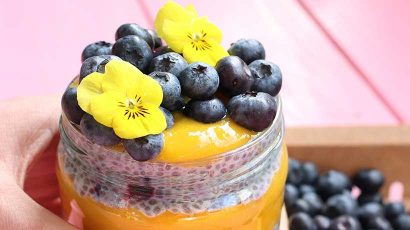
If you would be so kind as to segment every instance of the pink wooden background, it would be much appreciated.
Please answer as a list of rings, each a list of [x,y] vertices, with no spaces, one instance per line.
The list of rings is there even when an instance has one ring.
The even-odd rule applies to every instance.
[[[208,15],[210,19],[224,31],[224,44],[227,48],[230,43],[240,38],[255,38],[263,42],[267,50],[268,59],[280,65],[284,75],[284,85],[282,96],[284,100],[287,124],[292,126],[309,125],[356,125],[391,124],[410,123],[410,30],[408,26],[410,19],[410,0],[364,0],[358,1],[332,0],[301,0],[217,1],[179,0],[183,5],[193,1],[201,15]],[[164,1],[144,0],[90,0],[86,1],[80,0],[40,0],[0,1],[0,43],[3,51],[0,57],[0,76],[1,80],[0,100],[14,97],[54,93],[61,93],[70,79],[78,73],[80,66],[80,55],[83,48],[89,43],[100,40],[113,41],[116,28],[121,24],[127,22],[136,22],[146,27],[152,27],[155,13]]]

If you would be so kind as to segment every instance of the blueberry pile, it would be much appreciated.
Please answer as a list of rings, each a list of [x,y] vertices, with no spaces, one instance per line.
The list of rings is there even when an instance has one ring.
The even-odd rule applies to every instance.
[[[217,122],[228,115],[237,123],[246,128],[257,132],[262,131],[270,125],[276,116],[277,104],[274,98],[280,91],[282,84],[282,76],[281,71],[277,65],[265,60],[265,49],[261,43],[253,39],[241,39],[231,45],[228,51],[231,56],[223,57],[214,67],[202,62],[188,63],[181,54],[176,53],[162,42],[155,31],[143,28],[134,23],[120,25],[115,34],[115,43],[101,41],[90,44],[83,50],[81,58],[82,62],[79,77],[72,82],[81,82],[85,77],[94,72],[104,73],[106,64],[112,60],[119,59],[129,62],[140,70],[154,79],[161,85],[163,92],[163,100],[161,107],[167,119],[168,128],[171,128],[174,122],[172,112],[180,111],[187,116],[200,122],[207,123]],[[142,161],[154,158],[163,147],[163,135],[151,136],[144,137],[140,140],[122,140],[113,133],[112,129],[99,124],[89,115],[84,113],[78,105],[76,84],[72,84],[67,89],[62,98],[62,108],[67,118],[73,123],[79,125],[82,132],[92,142],[107,146],[113,145],[122,142],[125,148],[134,159]]]
[[[406,213],[404,204],[401,202],[392,202],[384,203],[381,195],[380,190],[384,183],[384,177],[382,173],[375,169],[363,169],[359,171],[351,178],[339,171],[331,170],[320,175],[316,165],[310,162],[306,162],[302,163],[292,158],[289,162],[289,170],[285,190],[285,203],[290,220],[290,230],[359,230],[363,229],[380,230],[410,230],[410,215]],[[357,199],[350,194],[354,186],[360,189],[360,194]]]

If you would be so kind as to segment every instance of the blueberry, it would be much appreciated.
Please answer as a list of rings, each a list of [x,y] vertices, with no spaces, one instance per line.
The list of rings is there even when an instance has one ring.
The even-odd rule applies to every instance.
[[[177,98],[173,104],[169,105],[168,104],[168,109],[171,111],[176,111],[182,109],[185,105],[185,101],[183,97],[182,96],[178,98]]]
[[[255,91],[269,93],[270,95],[275,96],[280,92],[282,85],[282,75],[281,71],[277,65],[268,61],[262,60],[257,60],[248,65],[254,79],[254,83],[251,89]]]
[[[277,104],[274,98],[268,94],[260,92],[251,92],[239,95],[238,95],[230,99],[227,107],[229,114],[234,121],[242,126],[246,128],[257,132],[262,131],[268,127],[272,123],[275,118],[277,110]]]
[[[73,87],[68,87],[70,88],[67,88],[62,97],[61,102],[62,109],[64,113],[68,120],[74,123],[79,125],[82,118],[85,112],[82,110],[78,104],[77,97],[77,88]]]
[[[384,182],[384,177],[382,173],[378,170],[374,169],[364,169],[357,172],[357,173],[353,178],[353,184],[360,188],[361,192],[365,194],[373,194],[379,191],[382,186]]]
[[[185,95],[194,99],[206,99],[214,95],[218,88],[219,83],[219,79],[217,71],[212,67],[204,63],[196,62],[191,64],[180,73],[178,77],[180,81],[183,93]]]
[[[179,75],[188,65],[188,64],[184,58],[179,54],[174,52],[170,52],[163,54],[153,58],[149,67],[149,71],[152,72],[157,71],[164,72],[168,72],[174,74],[175,76],[179,76]]]
[[[174,124],[174,120],[173,116],[170,111],[169,111],[166,109],[162,107],[160,107],[160,108],[164,114],[166,119],[167,127],[167,129],[172,128]]]
[[[356,200],[354,200],[351,196],[351,195],[342,194],[338,194],[329,198],[326,203],[326,215],[330,217],[330,218],[334,218],[343,215],[355,215],[357,207],[358,207]]]
[[[306,184],[312,185],[315,184],[319,176],[318,171],[318,170],[315,164],[311,162],[306,162],[301,165],[301,172],[303,176],[301,183]]]
[[[293,203],[293,204],[288,207],[287,211],[289,215],[292,215],[296,213],[301,212],[309,214],[311,216],[313,216],[315,214],[311,208],[310,204],[305,200],[300,198]]]
[[[290,207],[299,197],[299,192],[297,187],[291,184],[286,184],[285,186],[285,190],[284,199],[286,207]]]
[[[173,105],[180,99],[181,95],[181,86],[179,81],[177,77],[174,75],[170,73],[162,72],[153,72],[148,76],[150,76],[154,79],[161,85],[163,92],[163,100],[161,106],[171,111],[173,111]]]
[[[145,30],[149,33],[151,38],[153,42],[153,46],[151,47],[155,48],[158,48],[162,46],[162,41],[160,37],[158,35],[156,31],[149,29]]]
[[[218,121],[222,119],[226,116],[226,109],[222,101],[216,98],[211,98],[213,99],[205,100],[197,100],[193,99],[189,101],[185,107],[184,112],[185,115],[203,123],[212,123]]]
[[[154,48],[154,42],[153,38],[148,31],[137,24],[133,23],[128,23],[120,26],[117,30],[115,35],[115,39],[117,40],[126,36],[132,35],[137,36],[144,40],[151,48]]]
[[[318,195],[315,193],[307,193],[302,196],[302,199],[306,201],[309,205],[310,210],[309,213],[312,213],[313,215],[320,214],[318,213],[322,211],[323,202],[319,195]]]
[[[358,220],[352,216],[344,215],[333,220],[331,226],[330,224],[329,230],[362,230],[361,226]]]
[[[301,163],[298,161],[294,159],[290,159],[288,163],[288,174],[286,183],[289,183],[298,186],[302,181],[304,175],[302,173],[301,167]]]
[[[124,147],[129,154],[132,158],[138,161],[146,161],[155,158],[161,151],[163,147],[164,143],[164,139],[163,134],[159,134],[155,135],[150,135],[134,139],[128,140],[122,140]]]
[[[401,202],[393,202],[385,204],[384,209],[385,216],[388,220],[392,221],[393,220],[397,217],[402,214],[405,214],[405,207],[403,203]]]
[[[345,189],[348,189],[351,185],[351,183],[348,177],[344,174],[338,171],[331,170],[326,173],[318,178],[317,185],[316,184],[317,191],[321,196],[324,200],[333,195],[342,193]]]
[[[118,144],[120,142],[120,138],[115,134],[112,128],[103,125],[98,122],[90,115],[86,113],[85,113],[81,120],[80,125],[80,129],[84,136],[85,136],[93,143],[105,146],[110,146]]]
[[[383,203],[383,199],[381,194],[379,193],[376,193],[372,194],[362,194],[358,197],[357,201],[358,200],[359,205],[365,205],[363,204],[374,202],[382,204]]]
[[[225,95],[230,96],[234,96],[250,91],[253,84],[254,80],[251,74],[251,72],[246,63],[242,61],[239,57],[235,56],[227,56],[218,61],[215,67],[218,73],[220,80],[220,86]]]
[[[82,61],[86,60],[88,58],[93,56],[106,55],[110,55],[112,51],[112,44],[104,41],[100,41],[98,42],[92,43],[86,46],[82,53]]]
[[[129,62],[135,66],[142,71],[145,71],[149,65],[152,59],[153,54],[151,49],[147,43],[144,40],[137,36],[130,35],[121,38],[116,41],[112,48],[112,54],[117,56],[124,60]]]
[[[404,214],[402,214],[392,221],[392,225],[395,230],[410,230],[410,215]]]
[[[318,229],[319,230],[328,230],[331,224],[331,220],[328,217],[320,215],[316,215],[318,216],[315,216],[314,221]]]
[[[265,59],[265,50],[262,44],[258,41],[254,39],[241,39],[236,42],[232,44],[228,50],[228,54],[240,57],[242,60],[248,64],[256,60],[263,59]]]
[[[378,230],[393,230],[393,229],[388,220],[381,216],[378,216],[370,220],[365,229]]]
[[[116,56],[112,55],[98,55],[100,56],[95,56],[87,58],[83,63],[80,70],[80,81],[85,77],[94,72],[104,73],[105,71],[105,65],[111,60],[120,60],[120,58]]]
[[[314,221],[308,214],[304,213],[300,212],[302,213],[295,213],[295,214],[290,216],[289,223],[289,229],[292,230],[318,230]]]
[[[302,197],[305,194],[310,193],[314,193],[316,192],[315,187],[314,187],[311,185],[309,185],[303,184],[299,186],[299,190]]]
[[[172,49],[167,46],[162,46],[158,48],[156,48],[153,52],[153,58],[154,58],[163,54],[171,52],[175,52]]]
[[[378,203],[373,203],[368,203],[360,207],[357,212],[357,216],[362,225],[366,227],[369,224],[370,220],[374,219],[379,216],[383,216],[384,215],[383,206]]]

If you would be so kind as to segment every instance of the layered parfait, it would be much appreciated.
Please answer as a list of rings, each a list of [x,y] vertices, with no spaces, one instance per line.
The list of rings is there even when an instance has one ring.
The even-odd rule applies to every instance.
[[[145,29],[134,23],[122,24],[116,31],[114,44],[102,41],[87,45],[82,54],[82,64],[79,76],[73,79],[62,97],[63,112],[60,123],[61,140],[59,145],[57,174],[60,186],[64,217],[78,227],[86,229],[225,229],[262,230],[273,229],[278,226],[287,170],[287,154],[282,142],[284,127],[280,100],[278,96],[282,83],[282,75],[278,66],[266,60],[264,46],[255,39],[239,39],[227,51],[221,46],[222,32],[205,17],[200,17],[193,6],[183,7],[169,0],[158,12],[155,22],[155,30]]]

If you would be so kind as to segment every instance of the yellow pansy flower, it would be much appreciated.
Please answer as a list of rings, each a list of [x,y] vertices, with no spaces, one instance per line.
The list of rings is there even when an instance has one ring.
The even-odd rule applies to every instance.
[[[105,73],[94,72],[82,80],[77,89],[77,99],[80,107],[86,112],[92,115],[96,121],[106,126],[111,127],[118,136],[125,139],[132,139],[152,134],[158,134],[162,132],[166,129],[166,122],[165,117],[159,107],[162,102],[163,96],[162,89],[158,82],[143,73],[131,64],[127,62],[119,60],[112,60],[105,65]]]
[[[210,65],[215,66],[218,61],[222,58],[229,55],[225,49],[220,45],[222,38],[222,33],[219,28],[213,24],[205,17],[197,17],[196,12],[191,5],[188,9],[184,8],[173,2],[168,2],[158,13],[155,23],[155,27],[159,34],[167,43],[167,45],[177,53],[182,53],[185,59],[190,63],[199,61],[204,62]],[[175,13],[176,9],[178,9],[178,13]]]

